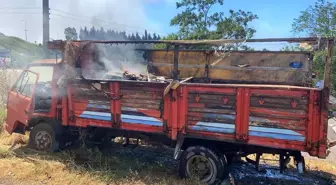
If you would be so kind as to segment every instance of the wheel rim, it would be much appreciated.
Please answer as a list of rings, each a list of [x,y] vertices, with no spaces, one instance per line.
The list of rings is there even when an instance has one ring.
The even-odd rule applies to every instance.
[[[188,160],[187,165],[187,172],[189,177],[196,178],[200,180],[202,182],[207,182],[211,180],[215,172],[214,167],[212,163],[207,157],[200,155],[195,155]]]
[[[35,138],[35,142],[37,149],[41,150],[45,150],[51,148],[52,144],[52,138],[50,134],[48,132],[44,131],[41,131],[37,133]]]

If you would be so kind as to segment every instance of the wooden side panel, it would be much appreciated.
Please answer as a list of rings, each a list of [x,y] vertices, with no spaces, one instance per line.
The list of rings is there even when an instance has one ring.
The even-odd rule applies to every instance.
[[[230,134],[235,134],[236,107],[236,89],[231,88],[219,89],[211,89],[192,87],[188,87],[188,91],[187,120],[187,131],[198,131],[219,133]]]
[[[180,78],[186,78],[191,76],[195,78],[203,78],[208,77],[213,80],[218,80],[234,82],[261,83],[274,84],[311,85],[312,81],[311,74],[312,63],[309,57],[311,56],[307,53],[301,52],[247,52],[233,51],[229,53],[221,54],[216,54],[215,52],[197,51],[179,51],[179,62]],[[148,51],[149,68],[152,73],[156,75],[172,77],[173,59],[173,51]],[[293,67],[293,63],[300,63],[298,68]]]
[[[109,84],[96,84],[82,83],[78,82],[78,83],[71,84],[71,89],[68,93],[69,105],[70,125],[83,127],[90,126],[108,127],[112,127],[113,121],[111,110],[110,97]]]
[[[141,126],[158,127],[163,133],[163,92],[166,84],[160,83],[148,83],[136,82],[138,83],[130,82],[119,82],[119,93],[121,105],[121,118],[122,125],[127,124],[131,124],[135,127]]]
[[[251,92],[250,105],[249,132],[250,136],[254,136],[278,139],[295,141],[304,142],[306,138],[306,126],[308,119],[308,111],[309,91],[305,91],[305,90],[293,92],[288,90],[281,90],[273,91],[258,89],[252,89]]]

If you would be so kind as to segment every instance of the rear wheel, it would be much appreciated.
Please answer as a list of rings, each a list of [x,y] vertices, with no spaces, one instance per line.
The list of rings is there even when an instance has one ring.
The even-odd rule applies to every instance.
[[[55,152],[59,150],[60,148],[59,135],[61,131],[59,127],[52,125],[54,124],[40,123],[33,127],[33,128],[30,133],[29,142],[29,147],[38,150],[42,151]]]
[[[195,178],[202,183],[210,185],[217,184],[229,175],[226,162],[225,157],[220,157],[214,152],[210,149],[206,148],[202,146],[193,146],[186,149],[182,154],[180,158],[180,165],[179,169],[181,177],[186,178]]]

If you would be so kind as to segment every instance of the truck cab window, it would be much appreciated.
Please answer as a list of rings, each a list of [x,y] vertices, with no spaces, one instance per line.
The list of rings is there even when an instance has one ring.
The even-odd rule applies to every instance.
[[[35,91],[34,100],[35,108],[35,112],[49,112],[51,107],[51,98],[52,100],[51,94],[52,86],[52,82],[54,67],[52,66],[34,66],[29,68],[29,70],[35,72],[39,74],[39,79],[38,79]]]
[[[14,91],[16,91],[21,94],[26,96],[31,97],[32,95],[32,91],[34,87],[36,81],[36,77],[38,77],[34,74],[26,71],[27,72],[23,72],[16,83],[13,88]]]

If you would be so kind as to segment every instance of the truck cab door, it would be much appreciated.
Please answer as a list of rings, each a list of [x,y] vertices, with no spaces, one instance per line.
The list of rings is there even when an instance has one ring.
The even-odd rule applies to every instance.
[[[26,70],[22,72],[22,73],[9,92],[7,103],[7,112],[6,129],[11,135],[16,128],[20,124],[27,126],[30,119],[33,113],[34,109],[33,99],[36,86],[39,76],[38,74],[31,71]]]

